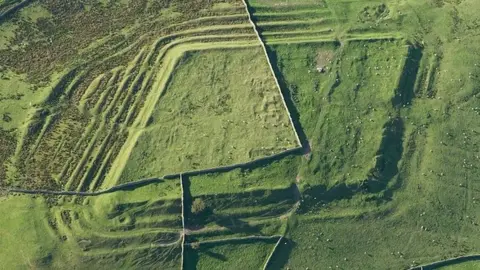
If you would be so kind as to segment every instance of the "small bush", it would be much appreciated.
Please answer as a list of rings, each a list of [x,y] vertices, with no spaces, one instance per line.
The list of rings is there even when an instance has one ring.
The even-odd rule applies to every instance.
[[[206,210],[206,205],[204,201],[200,198],[197,198],[193,201],[191,210],[192,214],[197,215],[201,214],[202,213]]]
[[[191,248],[195,250],[198,250],[200,247],[200,243],[198,242],[195,242],[191,243]]]

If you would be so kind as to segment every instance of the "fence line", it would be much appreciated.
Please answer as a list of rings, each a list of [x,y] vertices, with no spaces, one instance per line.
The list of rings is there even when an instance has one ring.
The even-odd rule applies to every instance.
[[[465,262],[472,261],[480,260],[480,254],[475,254],[477,255],[467,255],[449,259],[435,262],[428,264],[423,265],[410,268],[410,270],[431,270],[446,266]]]
[[[187,171],[174,174],[167,174],[160,178],[149,178],[122,184],[103,190],[91,192],[64,191],[42,190],[32,190],[16,188],[8,189],[4,191],[11,193],[37,194],[40,195],[61,195],[84,196],[96,196],[114,192],[117,191],[136,188],[140,186],[162,181],[167,180],[171,180],[179,178],[182,176],[196,176],[204,174],[212,173],[227,172],[236,169],[250,167],[262,162],[266,162],[271,161],[297,153],[301,154],[303,150],[302,146],[283,151],[277,154],[260,158],[247,162],[224,166],[192,171]]]
[[[263,268],[263,270],[266,270],[277,248],[280,244],[283,239],[283,236],[281,236],[278,240],[276,244],[272,250],[272,251],[267,259]]]
[[[181,253],[181,270],[185,269],[184,268],[185,252],[185,240],[186,236],[185,231],[185,213],[184,192],[184,181],[182,173],[180,176],[181,197],[181,208],[182,228],[182,234]]]
[[[87,196],[96,196],[110,193],[123,190],[132,189],[136,188],[140,186],[147,185],[152,183],[165,181],[161,178],[149,178],[118,185],[105,190],[98,191],[94,192],[87,192],[65,191],[41,190],[34,190],[22,189],[14,188],[5,190],[10,193],[17,193],[45,195],[58,195]]]
[[[252,18],[247,0],[242,0],[243,3],[245,7],[245,10],[248,15],[249,22],[250,22],[263,50],[268,64],[276,85],[282,100],[282,102],[284,106],[285,111],[286,111],[290,121],[290,123],[294,132],[298,145],[302,146],[302,143],[299,136],[295,125],[290,112],[287,105],[286,101],[281,88],[277,77],[274,70],[264,42],[257,28],[257,27]]]
[[[185,245],[191,246],[192,245],[213,244],[224,243],[239,241],[252,240],[270,240],[278,238],[283,238],[283,236],[279,235],[275,235],[271,236],[250,236],[240,237],[221,239],[209,240],[194,242],[189,243],[185,243]]]
[[[212,168],[198,170],[182,172],[178,174],[167,175],[162,178],[165,179],[170,179],[171,177],[176,178],[182,175],[189,176],[196,176],[210,173],[227,172],[236,169],[241,168],[245,168],[259,164],[259,163],[271,161],[296,153],[301,154],[304,148],[301,147],[297,147],[295,148],[283,151],[277,154],[259,158],[248,162],[232,164],[233,165],[220,166]]]

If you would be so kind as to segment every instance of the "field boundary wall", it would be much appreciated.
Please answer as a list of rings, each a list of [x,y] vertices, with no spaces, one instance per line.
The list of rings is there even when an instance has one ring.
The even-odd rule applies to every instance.
[[[207,244],[215,244],[232,242],[239,241],[258,240],[270,240],[278,238],[283,238],[283,236],[279,235],[273,235],[271,236],[254,236],[236,237],[232,238],[220,239],[201,241],[188,243],[185,243],[185,245],[200,244],[198,245]]]
[[[238,163],[230,165],[225,166],[221,166],[205,169],[189,171],[185,171],[180,173],[175,174],[171,174],[163,176],[163,179],[174,179],[180,177],[180,175],[184,175],[188,177],[195,176],[212,173],[227,172],[235,169],[242,168],[247,168],[258,164],[263,162],[267,162],[285,157],[289,155],[297,154],[301,154],[303,151],[303,147],[300,146],[295,148],[283,151],[277,154],[272,155],[256,159],[248,162],[242,163]]]
[[[480,254],[475,254],[477,255],[469,255],[448,259],[427,264],[410,268],[410,270],[433,270],[442,267],[456,264],[461,263],[480,260]]]
[[[6,189],[3,190],[12,193],[36,194],[53,195],[92,196],[96,196],[111,193],[117,191],[133,189],[142,186],[166,180],[171,180],[179,178],[182,176],[196,176],[205,174],[226,172],[241,168],[245,169],[259,164],[263,162],[268,162],[291,155],[303,153],[303,147],[297,147],[292,149],[286,150],[276,154],[260,158],[247,162],[230,165],[198,170],[181,172],[174,174],[167,174],[160,178],[149,178],[122,184],[103,190],[91,192],[64,191],[42,190],[33,190],[16,188]]]
[[[257,28],[257,27],[252,18],[252,14],[250,12],[250,8],[248,3],[247,0],[242,0],[243,3],[245,7],[245,10],[248,15],[248,19],[261,45],[265,55],[268,64],[278,90],[280,95],[281,96],[285,111],[286,111],[289,118],[290,122],[291,125],[296,138],[298,145],[302,146],[302,142],[300,138],[296,129],[296,126],[289,110],[286,102],[285,97],[280,86],[279,82],[274,70],[265,44]]]
[[[181,198],[181,209],[182,227],[182,231],[181,255],[181,265],[180,269],[182,270],[184,269],[185,251],[185,237],[186,239],[185,230],[185,213],[184,192],[184,182],[183,175],[180,175]]]
[[[277,248],[280,244],[283,239],[283,236],[281,236],[278,240],[276,244],[272,250],[266,261],[264,265],[263,270],[266,270],[267,269],[274,254],[277,249]]]

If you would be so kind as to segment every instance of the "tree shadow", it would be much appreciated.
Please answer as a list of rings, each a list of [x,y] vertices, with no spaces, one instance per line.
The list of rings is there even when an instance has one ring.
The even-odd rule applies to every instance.
[[[184,269],[189,270],[196,270],[197,268],[197,263],[198,265],[200,255],[198,249],[194,249],[189,246],[185,246],[184,252],[183,263]]]
[[[278,239],[273,238],[271,239],[241,239],[225,239],[221,242],[209,243],[200,243],[194,248],[188,245],[185,248],[184,265],[184,269],[192,270],[196,269],[199,261],[200,256],[206,255],[219,261],[217,262],[219,263],[228,261],[228,257],[223,254],[211,251],[211,247],[216,247],[224,245],[242,245],[255,244],[260,242],[263,243],[276,244]],[[278,265],[287,264],[283,255],[289,255],[295,245],[292,241],[285,239],[281,244],[285,243],[289,243],[283,247],[281,251],[278,246],[274,254],[277,254],[277,251],[280,251],[279,255],[283,257],[280,258],[274,258],[272,266],[276,268],[271,267],[267,269],[281,269],[276,267]]]

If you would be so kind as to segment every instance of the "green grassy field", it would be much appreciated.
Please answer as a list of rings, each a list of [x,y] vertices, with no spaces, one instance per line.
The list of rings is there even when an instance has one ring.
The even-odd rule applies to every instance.
[[[292,269],[406,269],[456,257],[479,253],[480,195],[479,171],[480,109],[479,3],[474,0],[249,0],[247,9],[240,0],[165,1],[161,0],[89,1],[0,1],[0,215],[0,269],[108,269]],[[161,178],[165,175],[247,162],[298,147],[297,133],[303,148],[300,152],[229,170]],[[478,269],[477,261],[440,268],[445,269]],[[43,195],[39,189],[64,193]],[[265,53],[254,29],[267,48]],[[151,180],[118,187],[142,179]],[[13,193],[10,188],[25,189]]]
[[[403,67],[403,62],[408,50],[402,42],[379,42],[375,43],[351,41],[340,47],[327,43],[304,45],[276,45],[271,48],[282,71],[283,80],[291,92],[291,96],[299,113],[299,120],[306,135],[312,152],[308,162],[299,171],[302,184],[335,186],[345,181],[347,185],[358,183],[366,179],[378,165],[380,156],[391,149],[383,149],[388,131],[396,124],[397,112],[392,104],[399,73]],[[318,67],[324,69],[323,73],[317,71]],[[399,157],[385,157],[392,159]],[[391,172],[378,172],[387,174]]]
[[[12,197],[2,198],[0,202],[0,212],[3,218],[0,220],[1,228],[0,246],[3,251],[1,256],[2,260],[2,267],[10,269],[15,269],[33,267],[39,264],[43,260],[48,259],[57,242],[51,238],[44,220],[48,211],[48,206],[43,198],[33,198],[26,196]]]
[[[246,269],[261,269],[264,263],[269,255],[275,244],[275,241],[252,241],[250,242],[229,243],[207,244],[203,244],[196,248],[191,247],[187,248],[186,262],[185,269],[238,269],[239,266]]]
[[[425,28],[422,36],[409,31],[420,20],[430,20],[416,13],[417,19],[405,23],[403,36],[420,44],[401,49],[403,40],[388,42],[380,40],[384,34],[375,33],[365,45],[362,41],[348,41],[361,38],[337,35],[339,46],[309,43],[304,45],[280,45],[270,42],[271,57],[277,60],[278,73],[298,112],[298,118],[312,149],[307,168],[315,164],[315,155],[320,158],[331,153],[329,157],[323,159],[318,171],[322,175],[347,171],[346,176],[359,176],[354,172],[363,170],[364,180],[355,185],[348,177],[341,177],[347,185],[335,185],[329,189],[313,187],[332,180],[336,183],[335,176],[320,177],[300,164],[301,178],[309,182],[303,194],[304,203],[291,231],[291,244],[278,253],[278,268],[314,267],[318,265],[344,269],[403,269],[423,263],[477,252],[478,242],[471,235],[478,233],[477,218],[479,209],[474,198],[479,197],[475,175],[479,173],[475,163],[477,150],[473,150],[478,143],[478,114],[474,104],[479,104],[475,86],[478,58],[471,53],[470,47],[474,38],[468,35],[468,27],[457,25],[456,35],[471,41],[461,43],[450,36],[450,32],[440,33],[442,28],[453,27],[444,21],[435,28]],[[343,91],[340,101],[352,110],[363,103],[356,95],[365,95],[365,101],[373,104],[381,94],[377,91],[370,98],[364,89],[374,89],[374,83],[391,95],[384,98],[384,102],[366,108],[385,113],[383,118],[371,118],[367,110],[352,114],[363,123],[355,128],[339,123],[346,116],[345,112],[329,117],[334,99],[329,100],[322,87],[329,80],[323,79],[331,69],[340,71],[332,77],[340,80],[333,94]],[[349,129],[357,131],[369,140],[381,135],[377,140],[366,147],[371,154],[356,147],[342,162],[342,155],[355,140],[349,137],[342,143],[340,134],[348,134]],[[332,52],[334,67],[329,67],[321,74],[315,73],[315,62],[319,49]],[[436,9],[432,4],[408,3],[424,11],[425,16],[441,14],[450,8],[447,4]],[[327,1],[338,17],[339,6],[350,6],[344,12],[365,4],[360,2],[338,3]],[[349,61],[341,56],[352,53],[364,49],[364,54],[355,57],[365,61]],[[399,128],[388,128],[387,114],[403,125]],[[365,123],[383,121],[376,133]],[[397,12],[412,16],[412,12],[404,6],[396,6]],[[363,156],[363,161],[358,169],[347,163]],[[468,19],[467,7],[471,2],[458,7]],[[358,93],[349,81],[361,83]],[[345,14],[345,23],[353,19],[355,14]],[[392,60],[381,62],[383,52]],[[395,47],[389,44],[398,44],[398,54],[391,52]],[[324,124],[331,118],[333,125]],[[328,132],[336,135],[328,139]],[[375,82],[375,75],[382,78]],[[388,43],[390,48],[381,47]],[[320,108],[316,113],[312,108]],[[367,52],[371,45],[372,53]]]
[[[66,197],[33,198],[24,195],[2,199],[0,210],[7,218],[1,220],[3,237],[0,245],[13,253],[2,253],[5,259],[1,266],[11,269],[30,267],[54,268],[61,269],[70,265],[78,265],[81,269],[113,267],[120,269],[149,268],[176,269],[181,259],[181,237],[182,223],[181,219],[180,180],[171,180],[156,184],[152,184],[132,190],[125,190],[89,198],[64,196]],[[7,214],[13,209],[14,215]],[[20,250],[22,260],[18,255]],[[26,235],[23,230],[28,230]]]
[[[253,174],[236,170],[229,173],[204,175],[188,178],[185,185],[188,191],[185,196],[187,205],[186,210],[186,225],[189,231],[189,242],[201,240],[224,239],[253,235],[266,236],[282,235],[286,228],[286,219],[295,209],[299,199],[298,189],[290,182],[284,180],[263,175],[261,171]],[[202,206],[197,206],[200,201]]]
[[[138,143],[132,151],[120,181],[126,182],[143,178],[162,176],[166,174],[216,167],[245,162],[284,151],[298,146],[286,112],[260,46],[246,49],[220,50],[186,53],[180,61],[164,94],[160,99],[149,120],[149,124],[138,139]]]

